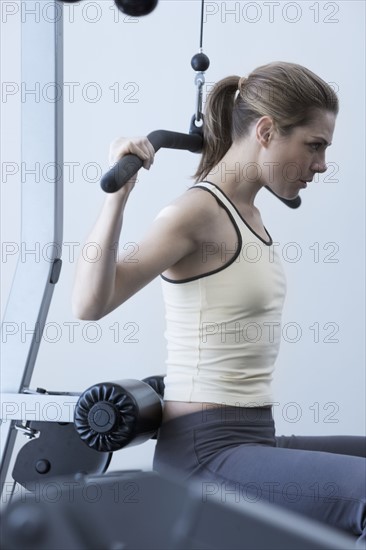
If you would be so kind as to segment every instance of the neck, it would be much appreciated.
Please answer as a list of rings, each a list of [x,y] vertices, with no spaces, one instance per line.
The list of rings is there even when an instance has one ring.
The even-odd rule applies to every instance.
[[[245,158],[243,158],[243,146],[238,147],[233,144],[223,158],[213,169],[207,176],[207,180],[213,183],[223,190],[235,203],[252,210],[257,211],[254,203],[257,193],[263,186],[260,177],[260,169],[258,164],[253,160],[254,154],[250,155],[250,150]]]

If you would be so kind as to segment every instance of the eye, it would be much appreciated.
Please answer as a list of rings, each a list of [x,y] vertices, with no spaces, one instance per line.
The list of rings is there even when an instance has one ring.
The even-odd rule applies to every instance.
[[[322,143],[318,143],[318,142],[316,143],[311,143],[310,146],[311,147],[315,150],[317,151],[319,148],[320,147],[322,146]]]

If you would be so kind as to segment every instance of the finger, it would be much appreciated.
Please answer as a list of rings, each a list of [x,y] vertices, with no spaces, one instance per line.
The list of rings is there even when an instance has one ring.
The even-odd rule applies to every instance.
[[[155,150],[150,141],[146,138],[145,139],[141,148],[142,148],[147,155],[146,162],[144,163],[144,167],[148,169],[150,169],[151,166],[154,162],[155,154]]]
[[[150,156],[150,168],[153,163],[154,163],[155,157],[155,150],[150,141],[147,140],[147,146]]]
[[[155,150],[151,143],[146,136],[142,138],[138,138],[135,144],[138,147],[142,150],[147,153],[150,158],[153,159],[155,154]]]
[[[132,148],[133,154],[136,154],[142,161],[143,167],[148,170],[151,166],[153,164],[155,152],[151,144],[149,148],[149,144],[148,140],[144,140],[139,146],[135,143]]]
[[[123,146],[118,148],[114,151],[114,155],[115,161],[116,163],[124,157],[130,154],[138,156],[142,161],[145,161],[148,157],[148,156],[140,147],[133,143],[129,143],[127,144],[123,144]]]
[[[127,154],[133,154],[139,157],[142,161],[144,168],[149,169],[154,161],[155,151],[150,141],[145,137],[140,138],[135,138],[127,141],[126,138],[120,138],[113,141],[110,147],[110,163],[117,162]]]

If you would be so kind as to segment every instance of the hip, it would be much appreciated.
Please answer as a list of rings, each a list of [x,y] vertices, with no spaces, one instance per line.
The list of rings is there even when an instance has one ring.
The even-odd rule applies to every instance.
[[[263,407],[240,407],[210,403],[179,403],[173,402],[167,405],[167,413],[163,422],[159,428],[154,457],[154,469],[166,475],[171,471],[176,476],[185,478],[193,476],[201,470],[214,455],[239,445],[258,445],[275,446],[275,429],[271,406]]]
[[[163,418],[161,423],[165,423],[176,418],[189,414],[199,412],[199,411],[203,412],[220,407],[220,404],[215,403],[201,402],[193,402],[171,401],[164,401]]]

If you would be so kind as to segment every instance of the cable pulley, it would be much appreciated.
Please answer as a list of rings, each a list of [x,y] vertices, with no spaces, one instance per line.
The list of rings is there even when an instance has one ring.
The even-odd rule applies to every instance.
[[[205,82],[204,74],[210,65],[210,61],[207,55],[203,53],[203,27],[204,5],[204,0],[202,0],[201,3],[200,37],[199,52],[192,57],[191,62],[192,69],[197,72],[195,79],[195,84],[197,89],[196,98],[195,122],[203,122],[202,106],[203,86]]]

